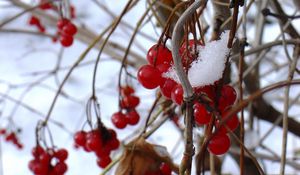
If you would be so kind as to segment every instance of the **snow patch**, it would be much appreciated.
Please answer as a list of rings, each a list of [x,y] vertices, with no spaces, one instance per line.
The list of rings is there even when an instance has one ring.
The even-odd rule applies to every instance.
[[[188,71],[188,78],[193,88],[194,87],[199,87],[212,84],[221,78],[225,67],[226,58],[230,51],[227,47],[227,44],[229,36],[229,29],[228,31],[223,32],[219,40],[209,42],[204,46],[206,47],[200,46],[197,47],[199,55],[197,59],[192,63],[190,68]],[[163,74],[163,77],[170,78],[178,83],[180,82],[174,67],[173,65],[167,72]]]

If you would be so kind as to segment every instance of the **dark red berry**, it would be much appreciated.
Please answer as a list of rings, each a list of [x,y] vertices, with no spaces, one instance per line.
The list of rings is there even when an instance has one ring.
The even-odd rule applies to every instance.
[[[68,167],[67,167],[66,163],[62,162],[57,162],[57,164],[53,167],[53,171],[57,174],[61,175],[65,173],[66,172]]]
[[[65,18],[61,18],[63,19],[59,19],[57,22],[57,28],[60,30],[62,30],[64,26],[68,24],[69,23],[71,22],[67,19]]]
[[[154,65],[166,64],[170,64],[172,60],[172,54],[170,50],[168,48],[161,44],[154,44],[148,51],[147,56],[148,64],[156,66]]]
[[[76,132],[74,136],[74,140],[76,144],[76,145],[83,146],[85,145],[86,141],[86,134],[88,134],[84,131],[80,131]]]
[[[217,134],[212,137],[208,144],[208,149],[212,154],[217,155],[221,155],[225,153],[229,150],[230,144],[230,139],[227,134],[223,134],[219,133],[221,134]]]
[[[60,42],[62,46],[67,47],[71,46],[73,43],[73,37],[71,36],[62,34],[60,37]]]
[[[126,96],[122,99],[122,103],[121,101],[123,107],[126,108],[131,108],[131,109],[135,108],[139,105],[140,101],[139,97],[132,95],[128,95],[130,96]]]
[[[107,157],[102,157],[97,159],[97,163],[99,167],[104,168],[110,164],[112,160],[111,159],[108,155]]]
[[[145,65],[139,68],[137,75],[138,80],[143,86],[144,87],[148,89],[153,89],[157,87],[161,84],[162,78],[161,79],[161,74],[158,69],[153,66],[149,65]]]
[[[127,85],[128,86],[121,87],[120,90],[122,96],[128,96],[134,93],[135,91],[131,86]]]
[[[127,123],[127,121],[125,115],[121,112],[117,112],[113,114],[111,118],[112,122],[115,126],[116,127],[120,129],[122,129],[126,127]]]
[[[125,116],[128,123],[128,124],[133,125],[135,125],[139,122],[140,118],[140,117],[136,110],[130,110]]]
[[[204,125],[209,123],[211,119],[211,115],[206,109],[204,105],[199,103],[195,103],[193,107],[194,109],[194,116],[195,122],[199,125]]]

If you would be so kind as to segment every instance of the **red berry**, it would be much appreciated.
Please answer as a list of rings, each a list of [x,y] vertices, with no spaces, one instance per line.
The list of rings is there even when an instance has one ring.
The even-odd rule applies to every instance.
[[[112,139],[110,139],[107,143],[107,148],[108,146],[111,150],[115,150],[119,147],[120,143],[118,139],[114,138]]]
[[[187,42],[184,42],[179,50],[179,52],[182,58],[182,63],[184,67],[188,67],[196,58],[195,45],[195,41],[196,40],[192,39],[188,41],[188,44],[185,43]],[[199,45],[203,45],[198,41],[196,41],[196,48]]]
[[[219,100],[219,107],[218,107],[220,111],[222,111],[226,110],[227,107],[233,105],[236,99],[237,95],[235,90],[232,86],[228,85],[224,85],[221,90],[221,96]]]
[[[41,154],[40,154],[39,158],[39,162],[43,164],[43,165],[47,165],[48,166],[49,165],[51,160],[51,156],[46,152],[45,152]]]
[[[171,99],[171,94],[172,90],[177,84],[174,80],[168,79],[166,79],[164,83],[162,83],[164,84],[160,86],[160,88],[162,95],[168,99]]]
[[[76,132],[74,136],[74,140],[76,144],[76,145],[83,146],[85,145],[86,141],[86,137],[87,133],[84,131],[80,131]]]
[[[54,157],[55,157],[60,161],[65,161],[67,159],[68,155],[68,151],[65,149],[60,149],[54,153]]]
[[[202,93],[207,95],[207,97],[211,99],[213,102],[215,98],[214,86],[212,85],[205,85],[207,86],[197,87],[195,88],[195,92],[198,94]]]
[[[229,130],[234,131],[239,125],[239,120],[237,114],[235,114],[229,118],[224,125],[226,125],[228,129],[231,129]],[[221,126],[221,128],[219,128],[220,130],[219,132],[227,133],[227,130],[225,126]],[[222,116],[222,119],[224,119],[224,118],[230,110],[229,108],[228,110],[224,111],[226,112],[223,112],[221,116]]]
[[[199,103],[195,103],[193,107],[194,109],[194,117],[195,121],[198,125],[202,125],[207,124],[209,123],[211,119],[211,115],[206,109],[204,105]]]
[[[44,153],[45,153],[45,151],[41,146],[37,146],[32,149],[32,154],[35,158]]]
[[[134,93],[135,91],[131,86],[127,85],[128,86],[121,87],[120,90],[122,96],[128,96]]]
[[[64,26],[68,24],[69,23],[71,22],[67,19],[65,18],[61,18],[63,19],[59,19],[57,22],[57,28],[60,30],[62,30]]]
[[[65,173],[66,172],[68,167],[67,167],[66,163],[62,162],[58,162],[53,168],[53,171],[57,174],[61,175]]]
[[[102,157],[97,159],[97,163],[99,167],[104,168],[110,164],[112,160],[111,159],[108,155],[107,157]]]
[[[45,10],[52,9],[52,7],[51,3],[47,2],[49,3],[46,3],[42,1],[39,7],[40,9]]]
[[[172,171],[169,165],[163,162],[163,164],[162,162],[160,166],[160,170],[162,174],[163,175],[171,175]]]
[[[71,22],[67,23],[64,27],[63,25],[62,31],[64,34],[72,36],[76,34],[77,32],[77,27]]]
[[[60,37],[60,42],[62,46],[67,47],[71,46],[73,43],[73,37],[71,36],[62,34]]]
[[[70,5],[70,10],[71,18],[75,18],[76,17],[75,12],[75,7],[72,5]]]
[[[122,107],[127,108],[131,108],[131,109],[135,108],[139,105],[140,101],[139,97],[132,95],[128,95],[130,96],[126,96],[123,98],[121,104],[122,102]]]
[[[212,137],[208,144],[208,149],[212,154],[216,155],[220,155],[225,153],[229,150],[230,144],[230,139],[227,134],[223,134],[219,133],[221,134],[217,134]]]
[[[40,25],[40,21],[37,17],[33,16],[32,15],[29,19],[28,23],[31,25],[36,25],[36,26]]]
[[[161,74],[158,69],[153,66],[149,65],[145,65],[139,68],[137,76],[139,82],[146,88],[149,89],[153,89],[159,86],[162,80],[161,78]]]
[[[109,157],[111,150],[112,149],[108,146],[106,145],[102,147],[97,149],[95,152],[97,157],[100,158],[105,157]]]
[[[125,116],[127,121],[129,125],[135,125],[139,122],[140,118],[140,117],[136,110],[130,110]]]
[[[183,101],[183,90],[181,85],[179,84],[175,86],[172,90],[171,94],[171,98],[173,102],[179,105],[181,105]]]
[[[170,64],[172,60],[172,54],[170,50],[168,48],[161,44],[155,44],[149,49],[147,55],[147,59],[149,64],[155,66],[155,65],[166,64]]]
[[[121,112],[117,112],[113,114],[111,118],[112,122],[115,126],[116,127],[120,129],[122,129],[126,127],[127,123],[127,121],[125,115],[120,111]]]
[[[98,150],[97,149],[102,147],[102,138],[100,132],[97,130],[93,130],[89,132],[86,137],[86,147],[91,150],[94,151]]]
[[[115,130],[111,129],[108,129],[110,135],[110,139],[112,139],[117,138],[117,134]]]

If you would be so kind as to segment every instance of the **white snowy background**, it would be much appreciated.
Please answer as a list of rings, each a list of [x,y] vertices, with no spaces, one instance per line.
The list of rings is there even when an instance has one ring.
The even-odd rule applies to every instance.
[[[41,71],[51,71],[55,66],[57,59],[57,54],[61,48],[58,43],[53,44],[51,39],[30,35],[10,33],[0,33],[0,92],[16,99],[27,89],[26,83],[32,82],[45,75],[31,76],[30,72]],[[81,129],[85,119],[85,104],[90,96],[92,88],[92,74],[93,64],[87,64],[76,69],[64,87],[64,91],[70,96],[75,98],[78,102],[71,101],[63,97],[60,97],[51,116],[51,119],[61,122],[70,133],[51,123],[49,125],[56,146],[68,148],[70,157],[67,159],[68,169],[67,175],[98,174],[102,171],[96,164],[96,156],[73,148],[72,133]],[[25,147],[21,152],[9,143],[4,142],[2,137],[0,141],[3,175],[23,175],[32,174],[28,168],[28,161],[33,158],[30,153],[35,144],[34,138],[35,126],[40,117],[20,106],[13,116],[16,126],[22,128],[22,132],[19,137]],[[104,54],[98,70],[97,81],[97,94],[101,107],[102,119],[106,126],[113,127],[110,121],[110,115],[118,110],[117,83],[116,77],[119,71],[120,64]],[[78,25],[84,24],[95,32],[100,32],[112,19],[91,1],[76,0],[71,2],[76,6],[78,18],[74,21]],[[27,93],[23,102],[46,115],[55,93],[52,89],[57,89],[54,77],[50,76],[41,85],[37,85]],[[175,133],[176,129],[171,122],[167,122],[154,134],[148,140],[154,143],[165,145],[177,163],[180,161],[183,144],[176,144],[181,134]],[[119,139],[124,139],[142,125],[155,95],[154,91],[143,89],[136,81],[132,81],[141,100],[138,110],[142,115],[139,125],[121,130],[117,130]],[[63,53],[62,66],[70,66],[86,48],[86,44],[76,41],[72,47],[65,49]],[[274,152],[281,152],[281,130],[277,129],[263,142],[271,147]],[[145,8],[145,2],[140,2],[132,11],[125,16],[124,20],[134,27]],[[119,28],[110,39],[126,46],[130,38],[132,31],[125,28]],[[1,117],[0,127],[5,124],[5,118],[9,117],[14,106],[9,100],[1,101]],[[106,5],[115,15],[119,14],[126,1],[106,1],[99,2]],[[5,27],[9,28],[33,29],[27,25],[28,15],[24,15]],[[4,6],[0,11],[0,21],[20,11],[20,9],[5,6],[6,2],[0,2],[0,6]],[[235,163],[229,156],[225,156],[224,173],[238,174],[239,170]],[[276,23],[267,27],[268,31],[265,35],[264,41],[270,41],[280,33],[279,27]],[[143,56],[153,42],[139,36],[138,43],[145,49],[142,50],[136,46],[132,47]],[[287,73],[287,69],[273,75],[274,79],[267,79],[261,82],[262,86],[278,81],[278,76],[285,80]],[[269,174],[277,174],[280,167],[278,163],[266,162],[263,166]],[[293,135],[289,135],[288,146],[288,155],[292,155],[292,150],[299,147],[299,140],[295,139]],[[160,37],[149,22],[141,30],[156,39]],[[258,122],[262,126],[259,135],[261,136],[272,126],[267,122]],[[84,62],[88,62],[95,59],[98,52],[92,49]],[[246,142],[254,143],[256,134],[246,137]],[[57,74],[60,82],[65,75],[66,69]],[[290,113],[299,116],[300,108],[293,108]],[[249,40],[253,40],[254,28],[249,28]],[[26,84],[25,86],[16,88],[8,87],[8,82],[12,85]],[[296,173],[292,169],[287,166],[287,173]],[[282,105],[273,104],[282,110]],[[272,98],[271,93],[264,98]],[[294,88],[292,92],[300,90]],[[202,132],[198,128],[196,132]]]

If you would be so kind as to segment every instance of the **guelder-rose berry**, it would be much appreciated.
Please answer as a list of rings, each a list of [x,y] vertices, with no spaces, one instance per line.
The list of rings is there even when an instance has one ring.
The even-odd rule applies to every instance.
[[[147,55],[147,59],[149,64],[154,66],[162,64],[170,64],[172,60],[172,54],[170,50],[168,48],[161,44],[155,44],[149,49]]]
[[[112,122],[115,126],[116,127],[120,129],[121,129],[125,128],[127,124],[127,120],[125,115],[120,111],[121,112],[117,112],[113,114],[111,118]]]
[[[60,38],[60,42],[62,46],[67,47],[71,46],[73,43],[73,39],[74,41],[73,37],[68,35],[62,34]]]
[[[204,105],[197,102],[198,103],[195,103],[193,107],[194,109],[194,116],[195,122],[199,125],[204,125],[209,123],[211,119],[211,115],[206,109]]]
[[[173,102],[179,105],[181,105],[183,101],[183,90],[182,86],[178,84],[178,85],[175,86],[172,90],[171,94],[171,98]]]
[[[162,95],[168,99],[171,99],[171,93],[173,89],[177,84],[174,80],[170,79],[166,79],[164,83],[160,86],[160,88]]]
[[[127,96],[126,96],[123,98],[121,103],[124,108],[134,108],[138,106],[140,102],[140,100],[137,96],[131,95]]]
[[[57,150],[54,154],[54,158],[55,157],[60,161],[65,161],[67,159],[68,155],[68,151],[65,149],[61,149]]]
[[[153,89],[159,86],[162,80],[161,79],[161,74],[159,70],[153,66],[149,65],[145,65],[139,68],[137,75],[138,80],[143,86],[144,87],[148,89]]]
[[[127,85],[128,86],[121,87],[120,90],[122,96],[128,96],[134,93],[135,91],[132,87]]]
[[[64,27],[63,25],[62,31],[63,33],[71,36],[75,35],[77,31],[77,27],[72,23],[71,22],[67,23]]]
[[[98,159],[97,158],[97,163],[99,167],[104,168],[111,163],[112,160],[111,159],[108,155],[107,157],[102,157]]]
[[[86,141],[86,134],[88,134],[84,131],[80,131],[76,132],[74,136],[74,140],[76,144],[76,145],[83,146],[85,145]]]
[[[140,118],[140,117],[136,110],[130,110],[125,116],[128,123],[128,124],[133,125],[135,125],[139,122]]]
[[[211,139],[208,144],[208,149],[212,154],[217,155],[221,155],[225,153],[229,150],[230,144],[230,139],[227,134],[223,134],[219,133],[215,135],[211,138]]]

